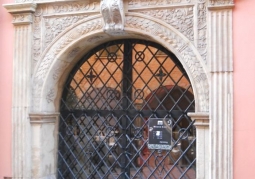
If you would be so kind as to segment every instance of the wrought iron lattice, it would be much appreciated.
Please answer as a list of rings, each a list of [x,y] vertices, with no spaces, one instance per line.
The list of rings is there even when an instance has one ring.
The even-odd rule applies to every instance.
[[[71,72],[64,88],[61,104],[61,112],[59,128],[58,179],[132,179],[136,178],[143,179],[147,178],[154,179],[174,179],[181,178],[194,179],[196,164],[196,138],[193,123],[187,115],[187,112],[194,111],[195,105],[191,84],[185,71],[177,58],[163,47],[152,42],[142,40],[131,39],[108,42],[97,47],[83,57]],[[158,130],[153,134],[148,122],[153,119],[158,120],[158,124],[163,126],[165,134]],[[159,143],[163,135],[167,134],[167,142],[171,145],[167,150]],[[150,135],[155,137],[156,149],[149,149]]]

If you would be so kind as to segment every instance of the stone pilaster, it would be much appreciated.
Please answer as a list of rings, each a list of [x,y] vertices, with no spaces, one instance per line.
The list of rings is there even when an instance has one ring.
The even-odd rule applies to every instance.
[[[32,178],[48,179],[51,178],[53,179],[56,178],[57,162],[57,154],[58,146],[57,148],[58,130],[58,121],[59,113],[31,113],[30,115],[31,129],[31,135],[32,157],[32,169],[31,167],[32,175],[31,173]]]
[[[13,16],[13,22],[15,31],[14,48],[13,71],[12,112],[12,178],[31,178],[31,160],[30,156],[31,150],[30,137],[31,139],[30,130],[29,111],[30,107],[31,79],[31,55],[32,33],[32,13],[35,11],[36,5],[31,3],[22,3],[24,4],[19,4],[3,5]]]
[[[209,113],[203,113],[199,112],[197,113],[189,113],[188,115],[190,116],[192,120],[195,120],[194,126],[196,127],[196,173],[196,179],[208,179],[209,177],[209,152]]]
[[[209,51],[208,55],[210,74],[211,81],[210,88],[210,139],[211,145],[210,150],[210,178],[214,179],[216,178],[233,179],[233,115],[233,67],[232,44],[232,8],[234,5],[232,0],[210,0],[208,8],[209,9],[208,20],[208,28],[209,36],[208,41]]]

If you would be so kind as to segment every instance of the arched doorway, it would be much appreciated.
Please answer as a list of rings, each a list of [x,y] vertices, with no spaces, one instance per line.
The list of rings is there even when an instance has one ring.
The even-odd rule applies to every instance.
[[[141,40],[130,39],[128,40],[118,40],[105,43],[93,49],[81,59],[71,72],[65,85],[61,101],[60,112],[58,166],[58,178],[156,178],[195,178],[195,134],[193,124],[187,114],[195,109],[194,96],[188,76],[177,58],[163,47],[152,42]]]

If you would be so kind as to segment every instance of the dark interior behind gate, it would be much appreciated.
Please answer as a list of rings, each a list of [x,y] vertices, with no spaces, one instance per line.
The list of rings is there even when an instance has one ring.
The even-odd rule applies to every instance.
[[[106,42],[92,50],[79,61],[70,74],[64,87],[60,109],[61,113],[59,127],[58,174],[58,179],[113,179],[117,178],[128,179],[136,178],[140,179],[151,178],[155,179],[162,178],[175,179],[180,178],[195,179],[196,144],[195,129],[187,113],[195,110],[194,96],[190,82],[185,71],[175,55],[160,45],[145,40],[129,39]]]

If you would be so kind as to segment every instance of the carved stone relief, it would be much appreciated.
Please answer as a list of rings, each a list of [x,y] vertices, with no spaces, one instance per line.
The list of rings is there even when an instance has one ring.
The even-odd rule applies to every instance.
[[[234,0],[210,0],[210,5],[223,5],[234,4]]]
[[[94,1],[86,0],[88,1],[66,2],[42,3],[38,7],[34,15],[33,52],[34,68],[41,56],[45,56],[35,75],[36,83],[33,88],[40,89],[43,83],[42,81],[57,54],[77,37],[82,35],[101,28],[105,30],[122,30],[124,27],[124,12],[122,4],[122,1],[116,0],[110,2],[105,0],[101,2],[101,10],[100,7],[100,1]],[[143,14],[157,19],[170,25],[187,37],[188,40],[197,46],[198,51],[203,58],[205,63],[207,54],[206,47],[206,11],[207,6],[205,0],[200,0],[196,5],[194,0],[134,0],[132,1],[128,1],[128,12],[133,12]],[[125,26],[130,27],[140,25],[139,29],[147,31],[146,26],[154,27],[150,32],[164,39],[169,43],[173,44],[180,53],[185,50],[187,44],[176,43],[181,41],[176,39],[177,35],[168,34],[164,32],[161,27],[155,27],[159,24],[149,24],[143,20],[139,22],[132,17],[133,19],[128,18],[129,23],[125,22]],[[105,2],[109,10],[112,8],[116,10],[119,15],[117,19],[120,20],[117,22],[107,21],[112,14],[109,17],[105,11],[104,4]],[[89,20],[90,19],[100,14],[100,10],[105,18],[106,26],[104,27],[101,19]],[[68,57],[73,58],[78,52],[79,54],[80,46],[70,51]],[[98,36],[90,37],[90,41],[97,41],[105,37]],[[197,31],[194,31],[194,25],[195,17],[198,18]],[[73,28],[76,28],[76,32],[72,34],[64,35]],[[40,90],[34,90],[35,96],[39,96]],[[197,33],[197,37],[198,37],[194,43],[194,33]],[[194,17],[194,11],[196,7],[197,15]],[[88,23],[84,23],[87,19],[88,19]],[[179,6],[184,3],[183,7]],[[58,40],[58,44],[54,43]],[[153,21],[147,21],[151,23]],[[124,34],[119,35],[125,35],[125,31]]]
[[[137,4],[141,2],[142,3],[146,4],[153,5],[166,2],[167,4],[182,3],[187,3],[195,0],[129,0],[129,2],[133,4]],[[48,0],[15,0],[15,2],[19,3],[26,2],[48,2]]]
[[[45,30],[43,36],[44,36],[43,51],[53,40],[53,39],[67,28],[81,20],[89,16],[87,15],[70,15],[68,16],[51,18],[53,17],[45,17],[44,20],[44,24]]]
[[[102,29],[102,25],[101,20],[100,18],[89,21],[88,23],[82,24],[75,28],[75,30],[71,33],[69,33],[63,37],[60,38],[57,43],[52,46],[51,47],[49,52],[47,52],[43,59],[40,63],[40,65],[35,74],[34,79],[35,83],[33,87],[34,88],[33,93],[34,96],[40,96],[41,90],[43,83],[44,79],[51,64],[53,63],[56,56],[61,50],[67,46],[76,39],[85,34],[98,29]],[[39,105],[37,102],[36,106]],[[56,78],[56,77],[57,76],[53,77]]]
[[[92,12],[99,11],[99,1],[85,0],[83,1],[70,2],[62,3],[58,3],[48,6],[49,11],[48,14],[57,13],[61,14],[62,13],[71,13],[69,12],[75,13],[79,12],[86,13]]]
[[[192,42],[193,42],[198,49],[199,53],[203,58],[206,64],[207,48],[206,40],[207,38],[207,24],[206,20],[207,16],[206,12],[207,10],[207,5],[206,0],[189,1],[183,1],[179,0],[173,1],[167,1],[161,0],[163,1],[129,1],[129,11],[133,12],[142,13],[164,21],[178,30],[184,35]],[[196,31],[194,31],[194,23],[196,17],[197,21]],[[194,42],[194,33],[198,33],[196,35],[196,42]],[[179,6],[183,3],[187,3],[185,5]],[[197,14],[194,16],[195,11]]]
[[[71,27],[73,24],[77,23],[81,20],[95,14],[99,14],[99,2],[89,1],[81,1],[77,2],[61,3],[43,4],[38,6],[34,15],[34,21],[33,26],[34,24],[33,43],[33,66],[35,66],[38,60],[43,52],[52,41],[62,32],[66,29]]]
[[[194,2],[194,0],[129,0],[128,3],[131,8],[134,7],[138,7],[151,6],[168,5],[181,4],[185,4]]]
[[[194,37],[193,22],[193,5],[192,7],[174,8],[155,10],[145,10],[143,11],[139,10],[139,12],[156,18],[160,19],[176,28],[178,30],[186,36],[189,40],[194,41]]]
[[[116,31],[120,31],[124,30],[124,13],[123,0],[101,0],[100,9],[101,7],[101,12],[104,22],[104,31],[109,32]]]
[[[20,23],[18,24],[27,23],[31,23],[33,18],[32,17],[31,13],[25,13],[21,14],[13,15],[13,19],[12,23],[15,24]]]
[[[58,83],[62,80],[61,76],[69,71],[70,63],[79,55],[85,52],[90,44],[96,45],[106,40],[112,39],[113,37],[103,32],[102,16],[100,14],[100,1],[80,0],[76,1],[62,0],[58,2],[49,0],[16,0],[16,2],[39,2],[33,16],[25,13],[15,14],[13,23],[17,25],[16,30],[25,37],[31,35],[30,30],[33,29],[32,35],[33,39],[32,52],[34,67],[37,63],[33,76],[32,86],[32,94],[26,98],[32,101],[30,112],[44,112],[44,105],[51,112],[57,109],[54,107],[58,94]],[[141,37],[150,38],[163,45],[174,53],[182,63],[191,79],[195,94],[198,98],[196,100],[197,107],[196,111],[201,112],[209,111],[209,97],[214,98],[212,101],[216,104],[222,103],[232,105],[233,103],[226,98],[213,94],[218,94],[212,87],[209,95],[209,86],[205,64],[210,55],[214,55],[218,52],[221,43],[218,44],[214,54],[209,53],[207,58],[207,33],[208,29],[214,32],[215,37],[219,37],[218,35],[222,28],[212,26],[210,19],[210,6],[216,9],[215,15],[222,8],[234,5],[233,0],[128,0],[123,35],[121,38],[132,38]],[[213,134],[217,129],[216,137],[223,133],[226,134],[227,142],[231,143],[231,134],[227,137],[228,129],[231,130],[231,125],[227,130],[220,128],[218,122],[223,120],[220,124],[228,123],[223,117],[218,118],[212,115],[212,120],[217,121],[209,127]],[[27,45],[19,45],[17,54],[19,55],[21,60],[30,60],[31,54],[25,54]],[[228,150],[230,159],[224,163],[224,166],[231,166],[231,144],[222,146],[213,144],[215,149],[219,148],[223,151]],[[232,84],[232,78],[231,73],[228,81],[224,81],[225,77],[223,73],[215,73],[216,79],[220,79],[223,87],[228,83]],[[214,164],[217,158],[213,157],[212,166],[216,166],[214,173],[231,173],[232,169],[227,172],[223,171],[224,167],[217,167],[222,165]],[[229,54],[227,61],[232,62],[231,49],[221,54]],[[13,119],[17,121],[24,117],[18,111],[14,113],[19,117]],[[28,29],[20,25],[25,23],[34,25]],[[21,129],[17,126],[17,134],[23,134],[25,130]],[[230,24],[221,23],[229,27],[227,32],[231,32],[231,26],[232,20]],[[228,38],[227,45],[232,46],[231,38]],[[16,45],[26,41],[16,39]],[[214,108],[215,114],[223,109]],[[226,14],[228,19],[232,18],[230,12]],[[219,87],[219,81],[215,80],[215,85]],[[215,59],[214,65],[221,60]],[[25,89],[15,88],[20,92]],[[27,107],[23,113],[28,114]],[[17,163],[16,165],[18,169],[22,167]],[[233,120],[230,116],[229,125]],[[218,22],[223,22],[219,17]],[[77,42],[83,41],[82,45]],[[13,73],[19,75],[17,71]],[[220,85],[219,90],[223,89]],[[16,86],[20,82],[16,82]],[[23,160],[24,156],[19,161]],[[218,9],[214,7],[221,7]]]
[[[207,44],[206,40],[207,34],[207,11],[206,0],[200,0],[200,3],[197,4],[197,16],[198,20],[197,25],[197,33],[198,38],[197,43],[197,48],[199,52],[203,58],[203,59],[206,65],[207,63],[206,59],[207,55]]]
[[[54,101],[55,93],[56,92],[54,88],[52,88],[47,92],[46,99],[48,103],[49,103]]]
[[[34,15],[33,57],[34,61],[34,66],[43,52],[54,39],[62,32],[69,27],[80,21],[93,15],[99,13],[100,9],[100,2],[96,2],[87,0],[89,1],[82,1],[61,3],[43,4],[38,7]],[[142,13],[158,18],[163,21],[174,27],[186,36],[190,40],[194,43],[194,17],[193,13],[194,7],[193,0],[152,0],[148,1],[138,0],[128,2],[130,11]],[[197,47],[200,53],[206,62],[206,5],[205,0],[199,0],[199,3],[197,7],[198,15],[198,34]],[[167,9],[157,8],[156,5],[171,5]],[[191,4],[191,6],[186,6],[181,8],[175,6],[182,3]],[[118,28],[122,29],[123,23],[123,14],[119,23]],[[141,10],[140,8],[147,8],[146,7],[154,6],[149,10]],[[138,11],[131,8],[140,7]],[[106,29],[110,27],[108,26]]]
[[[207,86],[207,79],[200,62],[198,60],[198,54],[194,54],[194,47],[190,47],[191,44],[189,44],[178,35],[178,31],[175,32],[157,22],[147,19],[144,17],[140,17],[129,15],[126,18],[126,27],[134,31],[139,30],[146,32],[152,36],[160,39],[164,41],[163,43],[172,46],[180,55],[179,57],[183,59],[189,72],[194,80],[198,94],[203,96],[200,102],[199,106],[200,110],[204,111],[208,111],[208,92],[203,88]],[[35,99],[42,95],[44,81],[46,80],[46,77],[49,72],[50,67],[56,58],[57,55],[72,42],[78,40],[81,36],[89,33],[93,31],[102,29],[102,25],[100,17],[99,17],[92,20],[78,24],[60,38],[57,41],[44,56],[41,62],[39,67],[36,71],[34,78],[33,93]],[[48,102],[52,102],[53,100],[52,96],[54,96],[50,90],[45,98]],[[33,104],[34,110],[39,108],[39,103]],[[56,74],[55,76],[49,77],[56,82],[58,81]],[[49,88],[47,89],[52,89],[54,85]],[[99,34],[98,38],[102,37]],[[91,41],[91,37],[89,40]]]
[[[200,104],[201,106],[200,110],[205,110],[205,111],[209,108],[207,104],[209,100],[209,91],[205,88],[208,88],[208,84],[206,83],[207,79],[206,74],[201,71],[203,71],[202,67],[198,67],[200,66],[196,56],[188,44],[187,44],[175,34],[171,32],[165,27],[159,24],[157,24],[151,21],[147,21],[147,23],[143,23],[141,22],[145,20],[144,19],[136,17],[128,17],[127,20],[127,25],[138,29],[142,29],[153,34],[153,35],[158,36],[166,41],[166,43],[170,44],[180,53],[188,68],[189,69],[191,70],[192,76],[196,81],[195,85],[199,85],[197,87],[199,96],[203,95],[201,94],[208,94],[208,96],[204,96],[205,98],[200,101],[203,105]],[[204,84],[205,81],[206,84]]]
[[[42,27],[41,26],[42,20],[42,16],[44,9],[44,7],[43,6],[39,6],[34,14],[33,32],[33,47],[32,51],[33,57],[33,61],[32,63],[36,62],[40,56],[42,52],[41,45],[41,31]]]

